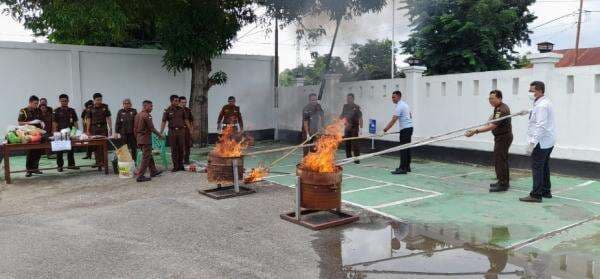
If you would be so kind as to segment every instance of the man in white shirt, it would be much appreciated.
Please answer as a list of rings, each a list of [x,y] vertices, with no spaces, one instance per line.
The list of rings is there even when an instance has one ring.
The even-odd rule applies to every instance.
[[[551,102],[545,95],[545,84],[540,81],[535,81],[530,84],[529,97],[534,101],[533,108],[530,114],[528,126],[527,138],[528,142],[527,154],[531,155],[533,183],[533,188],[529,196],[520,198],[520,201],[527,202],[541,202],[543,198],[552,198],[551,191],[550,171],[549,166],[550,155],[555,145],[555,123],[554,110]]]
[[[401,100],[403,94],[399,91],[394,91],[392,94],[392,100],[396,107],[394,111],[394,115],[383,131],[386,132],[394,125],[397,120],[399,122],[400,138],[400,145],[406,144],[411,142],[413,131],[412,115],[410,111],[410,108],[407,103]],[[407,172],[411,172],[410,164],[411,162],[411,156],[410,149],[405,149],[400,151],[400,167],[390,173],[395,174],[406,174]]]

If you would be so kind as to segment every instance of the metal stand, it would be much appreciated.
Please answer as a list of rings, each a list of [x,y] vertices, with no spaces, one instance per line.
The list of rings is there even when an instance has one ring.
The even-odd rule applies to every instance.
[[[372,134],[371,137],[371,150],[374,150],[375,148],[375,140],[374,142],[375,138],[375,135]]]
[[[280,215],[281,218],[291,222],[308,228],[314,230],[320,230],[352,223],[360,219],[355,215],[345,213],[341,211],[341,207],[339,207],[334,210],[326,210],[302,209],[301,204],[302,200],[301,199],[301,179],[297,175],[295,191],[296,193],[295,202],[296,200],[294,211]]]
[[[217,184],[217,188],[210,189],[206,190],[199,190],[199,193],[205,195],[209,197],[217,200],[252,194],[257,192],[252,189],[239,185],[238,163],[236,159],[232,161],[233,181],[233,185],[224,187],[221,186],[221,184]]]

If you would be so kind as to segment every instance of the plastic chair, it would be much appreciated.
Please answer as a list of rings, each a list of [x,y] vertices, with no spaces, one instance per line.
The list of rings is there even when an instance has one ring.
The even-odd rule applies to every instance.
[[[168,169],[168,163],[167,154],[166,141],[160,138],[154,134],[152,134],[151,137],[152,145],[152,149],[155,150],[159,150],[160,154],[160,162],[157,162],[162,165],[164,169]],[[142,156],[141,152],[138,152],[136,160],[136,164],[138,167],[141,162]]]

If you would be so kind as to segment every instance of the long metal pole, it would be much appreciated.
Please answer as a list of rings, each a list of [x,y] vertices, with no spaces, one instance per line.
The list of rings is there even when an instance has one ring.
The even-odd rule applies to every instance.
[[[573,66],[576,66],[578,61],[579,51],[580,34],[581,28],[582,15],[583,7],[583,0],[580,0],[580,4],[578,17],[577,30],[576,38],[575,55],[574,59]]]
[[[329,55],[327,58],[324,72],[322,73],[321,80],[320,88],[318,96],[318,100],[322,100],[322,96],[324,91],[325,85],[325,75],[329,72],[331,60],[332,60],[332,55],[336,40],[339,28],[342,18],[340,17],[336,19],[336,26],[334,34],[332,43],[330,48]]]
[[[391,54],[391,79],[394,79],[395,62],[395,4],[396,0],[392,0],[392,35]]]
[[[276,16],[275,20],[274,41],[275,39],[274,46],[275,46],[274,53],[274,111],[275,117],[273,117],[274,133],[274,140],[279,140],[279,132],[278,125],[279,127],[278,119],[279,119],[278,115],[279,107],[278,109],[279,97],[279,92],[278,88],[279,84],[279,61],[278,36],[279,38],[278,31],[278,20]]]

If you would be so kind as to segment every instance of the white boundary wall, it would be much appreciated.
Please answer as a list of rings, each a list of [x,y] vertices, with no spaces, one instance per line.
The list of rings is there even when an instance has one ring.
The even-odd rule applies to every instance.
[[[400,79],[340,83],[335,76],[329,76],[326,96],[332,99],[324,100],[326,110],[339,114],[347,93],[355,93],[357,103],[362,107],[365,122],[364,133],[368,132],[368,118],[376,119],[378,131],[382,130],[391,117],[394,107],[390,96],[392,91],[398,89],[403,92],[403,97],[412,108],[415,125],[415,139],[421,138],[485,122],[491,115],[492,109],[487,100],[489,91],[496,88],[502,90],[505,102],[510,106],[513,112],[531,108],[532,104],[527,95],[530,81],[539,80],[546,82],[546,92],[555,107],[558,138],[553,157],[581,161],[600,162],[600,131],[597,127],[600,119],[600,66],[587,66],[556,68],[547,60],[543,60],[538,65],[537,60],[533,59],[535,67],[527,69],[432,76],[421,76],[423,69],[419,67],[409,67],[404,70],[408,77]],[[307,103],[307,95],[311,92],[318,92],[318,86],[280,88],[280,129],[300,131],[301,108]],[[469,138],[462,138],[438,144],[442,146],[478,150],[491,151],[493,146],[493,138],[490,133]],[[527,117],[518,117],[513,120],[513,130],[515,137],[511,153],[524,154],[526,146]],[[384,139],[398,141],[397,135],[390,135]]]
[[[0,42],[0,135],[4,135],[5,126],[16,124],[18,109],[26,106],[29,96],[33,94],[47,98],[52,107],[58,106],[58,95],[65,93],[70,96],[71,104],[80,115],[83,104],[96,92],[104,94],[104,100],[109,106],[114,116],[121,107],[122,99],[127,97],[132,99],[135,108],[141,109],[141,102],[145,99],[153,100],[155,125],[159,125],[163,109],[169,105],[168,97],[173,94],[189,96],[191,84],[191,72],[187,71],[175,75],[166,71],[162,66],[163,51],[152,50],[30,43]],[[265,56],[233,55],[225,55],[213,61],[213,71],[222,70],[228,74],[228,81],[225,85],[212,87],[209,93],[209,132],[216,132],[216,120],[221,106],[225,104],[229,95],[236,96],[244,117],[246,130],[273,129],[273,58]]]

